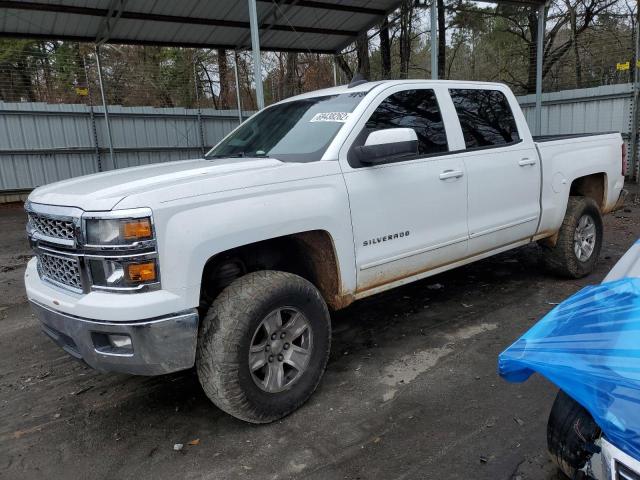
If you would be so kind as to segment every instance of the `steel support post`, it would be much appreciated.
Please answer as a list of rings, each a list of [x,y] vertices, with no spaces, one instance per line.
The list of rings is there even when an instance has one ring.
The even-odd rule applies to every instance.
[[[640,58],[640,10],[636,10],[636,15],[634,55],[633,76],[633,89],[630,136],[629,137],[630,154],[628,158],[628,175],[631,180],[635,179],[636,183],[640,183],[640,176],[638,156],[638,128],[639,124],[638,117],[640,115],[638,103],[640,99],[640,87],[638,61]]]
[[[238,115],[240,125],[243,121],[242,112],[241,96],[240,91],[240,86],[238,70],[238,58],[237,53],[238,52],[234,51],[234,71],[236,90],[236,99]]]
[[[438,17],[437,0],[432,0],[432,4],[430,9],[431,19],[430,35],[431,47],[431,77],[434,81],[438,79],[438,44],[437,23]]]
[[[197,113],[198,131],[199,135],[201,155],[205,156],[205,150],[204,127],[203,126],[201,108],[200,103],[200,99],[199,84],[197,70],[197,66],[194,60],[193,70],[195,95]]]
[[[93,96],[92,93],[92,89],[90,85],[87,65],[86,62],[86,58],[83,54],[83,65],[85,76],[85,81],[87,86],[89,102],[89,111],[91,124],[92,134],[94,145],[95,150],[96,166],[97,171],[99,172],[103,171],[102,166],[99,143],[98,140],[95,116]]]
[[[261,60],[259,38],[259,30],[257,14],[256,0],[248,0],[250,23],[251,37],[253,60],[253,66],[256,95],[258,110],[262,110],[264,107],[264,97],[262,81],[262,75]]]
[[[540,5],[538,9],[538,23],[536,49],[536,79],[535,102],[535,112],[534,135],[541,135],[542,127],[542,77],[544,54],[545,19],[545,5]]]
[[[100,47],[97,45],[95,45],[96,62],[97,66],[99,84],[103,107],[104,113],[105,122],[107,133],[107,137],[110,155],[111,164],[111,168],[115,170],[116,166],[113,144],[111,129],[107,103],[104,87],[103,81],[101,64],[100,59]]]

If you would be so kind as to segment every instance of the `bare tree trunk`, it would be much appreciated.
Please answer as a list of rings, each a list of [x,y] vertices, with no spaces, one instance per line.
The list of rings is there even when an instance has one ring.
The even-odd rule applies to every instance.
[[[570,21],[571,37],[573,46],[575,67],[575,84],[576,88],[581,88],[582,84],[582,74],[581,61],[578,44],[577,33],[577,26],[576,11],[575,7],[571,5],[570,1],[566,1],[567,9],[568,7],[570,17]]]
[[[216,98],[215,92],[213,86],[213,82],[211,78],[210,74],[203,62],[200,62],[200,66],[203,71],[204,71],[209,87],[209,92],[211,96],[213,103],[215,109],[219,109],[219,105],[218,98]]]
[[[527,89],[527,93],[535,93],[536,87],[536,58],[537,32],[537,20],[538,22],[536,11],[532,6],[528,15],[528,25],[531,40],[528,44],[528,68]],[[543,51],[538,54],[544,55]]]
[[[477,78],[476,73],[476,50],[478,42],[478,37],[476,29],[472,29],[472,40],[471,63],[471,74],[472,74],[471,78]]]
[[[253,110],[257,110],[257,106],[253,88],[252,85],[249,67],[246,57],[238,55],[238,65],[240,89],[245,92],[241,94],[241,102],[243,106],[243,109]]]
[[[43,72],[44,89],[45,93],[45,97],[44,101],[48,102],[52,102],[52,73],[51,64],[49,56],[46,49],[46,42],[39,43],[39,49],[42,54],[41,60]],[[86,82],[86,74],[85,76],[85,84]]]
[[[437,14],[438,20],[438,78],[445,78],[446,58],[446,33],[444,0],[437,0],[438,16]]]
[[[32,75],[31,70],[28,65],[24,57],[19,59],[17,63],[18,69],[17,75],[20,79],[20,83],[19,88],[22,94],[27,101],[31,102],[35,102],[36,98],[34,93],[32,81]],[[16,97],[20,100],[23,98]]]
[[[389,28],[388,19],[386,15],[381,25],[379,34],[380,40],[380,47],[382,74],[383,79],[387,79],[389,77],[391,70],[391,53],[389,33]]]
[[[73,82],[77,87],[86,86],[86,78],[83,59],[80,49],[80,44],[76,42],[73,46],[73,70],[74,68],[73,77]]]
[[[370,76],[369,47],[369,43],[368,38],[366,33],[356,40],[357,52],[358,68],[358,72],[362,75],[368,80]]]
[[[348,64],[342,55],[336,55],[335,54],[334,59],[337,65],[341,70],[347,78],[347,82],[351,80],[353,76],[353,72]]]
[[[284,94],[285,98],[291,96],[295,95],[298,91],[297,78],[297,53],[292,52],[288,52],[286,55],[285,82],[284,89]]]
[[[217,58],[219,77],[220,86],[218,100],[218,108],[225,109],[229,108],[229,71],[227,59],[227,53],[225,49],[219,48],[217,51]]]
[[[400,8],[400,27],[399,42],[400,64],[400,78],[407,78],[410,61],[411,47],[411,31],[414,5],[412,0],[404,0]]]

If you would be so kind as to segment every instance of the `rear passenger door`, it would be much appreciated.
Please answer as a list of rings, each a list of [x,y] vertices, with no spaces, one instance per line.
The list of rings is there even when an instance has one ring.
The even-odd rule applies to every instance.
[[[507,96],[511,92],[478,88],[449,89],[460,124],[466,150],[459,156],[464,160],[468,181],[468,200],[469,255],[477,254],[526,239],[535,233],[540,213],[540,167],[538,155],[520,110],[512,111]]]
[[[371,290],[465,257],[467,242],[467,181],[462,160],[455,155],[448,155],[449,146],[440,98],[446,100],[445,106],[449,121],[455,114],[449,100],[446,88],[426,88],[422,85],[412,88],[405,85],[387,89],[371,102],[345,143],[340,153],[340,159],[349,196],[355,244],[358,291]],[[418,154],[378,164],[363,164],[352,154],[355,148],[364,145],[368,135],[375,131],[392,128],[412,128],[418,137]]]

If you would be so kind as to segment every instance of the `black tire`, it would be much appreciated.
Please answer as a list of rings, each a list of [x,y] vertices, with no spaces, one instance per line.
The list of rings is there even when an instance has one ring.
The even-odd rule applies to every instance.
[[[260,271],[247,274],[231,283],[215,300],[201,322],[196,357],[196,364],[199,380],[206,394],[213,403],[228,414],[250,423],[269,423],[290,414],[306,402],[318,385],[323,374],[329,357],[331,336],[331,325],[327,306],[318,290],[308,281],[296,275],[277,271]],[[277,393],[268,393],[257,386],[249,367],[249,350],[255,334],[264,318],[272,311],[285,307],[294,307],[305,316],[310,326],[313,342],[306,370],[288,389]]]
[[[566,476],[572,479],[580,478],[581,472],[578,471],[584,466],[591,456],[593,451],[592,446],[594,441],[601,436],[601,431],[587,410],[560,389],[554,402],[549,418],[547,428],[547,442],[548,450],[553,460]]]
[[[581,278],[591,273],[594,269],[598,259],[602,245],[603,237],[603,225],[601,212],[596,202],[592,199],[587,197],[571,196],[568,201],[566,213],[558,235],[557,244],[553,247],[543,246],[545,264],[549,270],[558,275],[570,278]],[[590,216],[595,226],[596,237],[593,252],[585,261],[579,259],[574,250],[574,234],[583,215]]]

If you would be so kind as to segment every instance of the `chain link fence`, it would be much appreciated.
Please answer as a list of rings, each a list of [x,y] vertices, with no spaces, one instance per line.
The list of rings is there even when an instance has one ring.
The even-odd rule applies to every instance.
[[[118,45],[104,45],[99,49],[106,102],[111,105],[136,106],[236,109],[239,96],[243,109],[256,110],[255,87],[250,51],[236,53],[230,50]],[[333,56],[308,53],[262,53],[262,79],[267,105],[296,94],[330,86],[349,82],[354,72],[361,71],[370,79],[431,78],[429,5],[415,3],[407,12],[402,9],[390,15],[385,29],[373,26],[365,39],[344,50],[336,62]],[[543,69],[543,93],[632,82],[639,67],[635,55],[636,5],[623,0],[555,0],[547,12]],[[537,18],[535,8],[508,4],[496,6],[449,2],[443,10],[445,31],[439,46],[439,77],[464,80],[498,81],[506,83],[518,94],[533,93],[535,88],[536,40]],[[96,51],[94,45],[71,42],[0,39],[0,101],[101,104]],[[384,32],[389,41],[385,50]]]
[[[250,51],[235,52],[227,50],[207,49],[148,47],[121,45],[102,45],[99,50],[101,71],[106,103],[110,105],[133,106],[200,108],[211,108],[219,110],[237,110],[238,100],[244,110],[256,110],[255,88]],[[98,59],[95,47],[91,44],[45,41],[0,40],[0,102],[41,102],[53,104],[71,104],[102,105]],[[263,53],[263,83],[266,103],[271,104],[296,94],[333,86],[333,57],[319,54]]]

